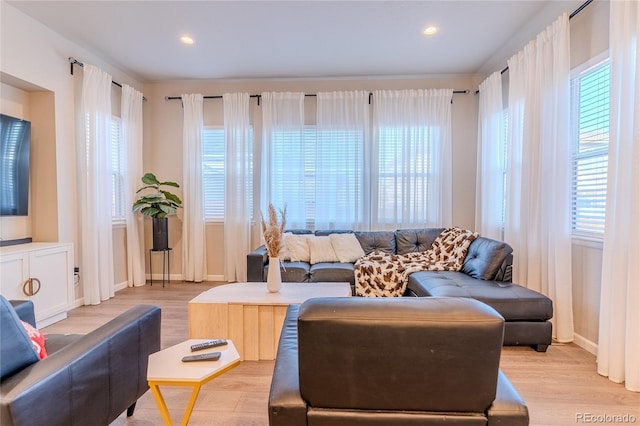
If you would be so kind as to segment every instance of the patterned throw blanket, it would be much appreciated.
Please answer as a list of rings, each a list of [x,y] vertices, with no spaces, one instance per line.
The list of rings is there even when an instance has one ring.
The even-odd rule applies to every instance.
[[[375,251],[359,259],[354,266],[356,294],[360,296],[373,297],[399,297],[404,294],[410,274],[414,272],[426,270],[433,271],[459,271],[462,266],[471,242],[479,236],[477,233],[455,227],[445,229],[434,241],[430,249],[423,252],[414,252],[401,255],[389,254]]]

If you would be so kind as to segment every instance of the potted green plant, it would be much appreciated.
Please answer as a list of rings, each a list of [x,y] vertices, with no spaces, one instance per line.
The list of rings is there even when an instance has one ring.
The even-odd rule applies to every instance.
[[[143,187],[136,191],[137,194],[146,191],[137,198],[132,207],[133,212],[138,212],[153,219],[153,250],[168,250],[168,231],[167,216],[176,214],[178,208],[182,208],[182,200],[176,195],[162,188],[165,187],[172,187],[179,188],[178,184],[174,182],[160,182],[153,173],[146,173],[141,179],[144,185]]]

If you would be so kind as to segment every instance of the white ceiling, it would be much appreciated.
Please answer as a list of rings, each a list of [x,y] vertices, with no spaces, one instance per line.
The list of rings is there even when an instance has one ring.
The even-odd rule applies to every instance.
[[[543,21],[541,29],[557,16],[543,17],[550,5],[570,11],[581,1],[504,0],[500,1],[299,1],[7,1],[12,5],[142,82],[191,79],[329,78],[375,76],[422,76],[426,75],[486,72],[487,62],[512,42],[514,34],[538,21]],[[427,37],[421,33],[427,25],[436,25],[441,29],[435,36]],[[182,34],[190,34],[195,40],[195,45],[183,46],[178,39]],[[540,28],[531,28],[533,36]]]

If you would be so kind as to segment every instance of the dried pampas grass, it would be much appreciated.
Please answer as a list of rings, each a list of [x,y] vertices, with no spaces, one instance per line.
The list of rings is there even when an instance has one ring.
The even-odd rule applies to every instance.
[[[261,223],[263,235],[269,258],[270,257],[279,257],[283,246],[283,235],[286,224],[286,205],[284,209],[278,209],[280,214],[281,220],[282,221],[278,222],[278,216],[276,210],[272,204],[270,203],[268,207],[268,223],[265,222],[264,215],[261,215]]]

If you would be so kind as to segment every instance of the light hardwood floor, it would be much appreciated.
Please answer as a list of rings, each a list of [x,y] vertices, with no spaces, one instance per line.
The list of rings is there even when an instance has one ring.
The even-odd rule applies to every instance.
[[[587,416],[607,416],[626,415],[635,417],[635,424],[640,424],[640,394],[625,390],[623,385],[613,383],[596,373],[595,356],[573,344],[554,344],[544,353],[538,353],[529,348],[511,347],[504,348],[501,363],[501,367],[528,404],[532,425],[568,425],[586,423]],[[127,289],[117,292],[115,297],[97,306],[80,307],[70,311],[69,318],[43,329],[44,333],[86,333],[98,327],[135,304],[152,304],[162,307],[162,349],[187,339],[187,301],[218,283],[199,284],[172,282],[164,288],[160,284]],[[203,386],[191,418],[190,425],[235,425],[239,426],[268,425],[267,401],[274,362],[270,361],[247,362]],[[152,395],[148,391],[138,402],[134,415],[127,419],[124,414],[111,425],[163,425]],[[162,391],[175,424],[179,424],[191,390],[184,388],[163,387]],[[597,421],[598,417],[591,417],[591,424],[622,424],[618,422]]]

